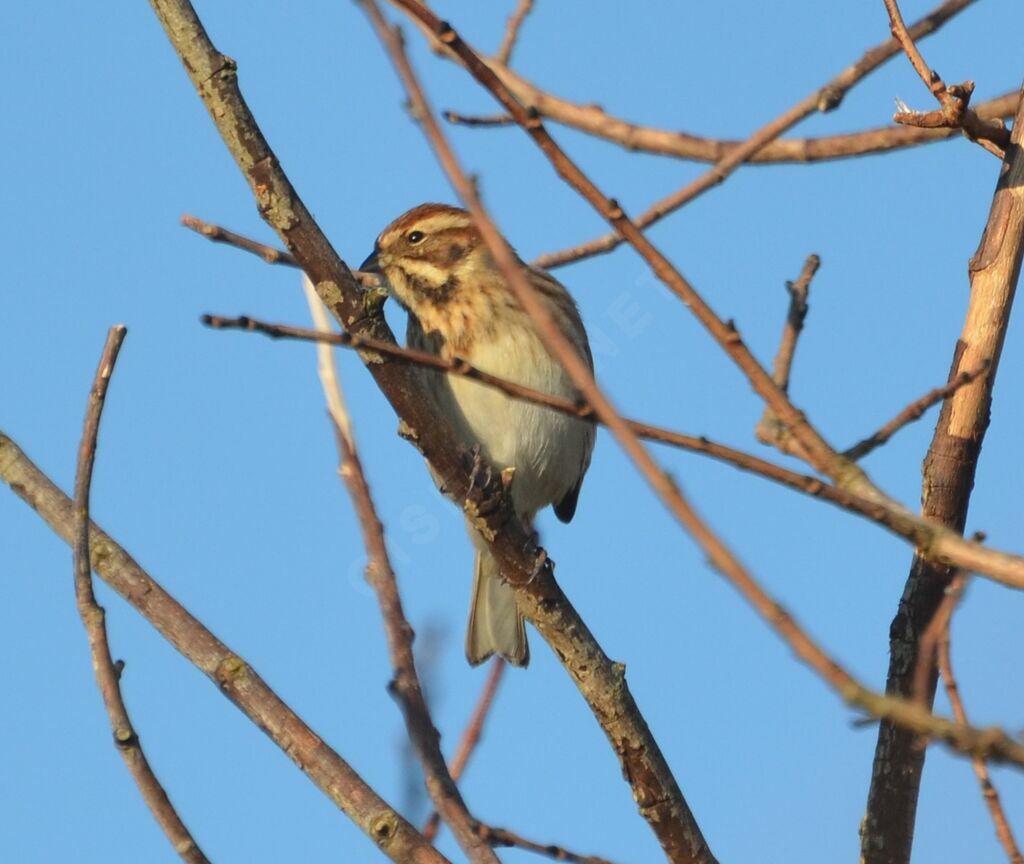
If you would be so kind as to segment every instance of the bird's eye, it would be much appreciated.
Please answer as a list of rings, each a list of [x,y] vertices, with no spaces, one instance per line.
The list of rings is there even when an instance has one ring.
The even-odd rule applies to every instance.
[[[426,237],[423,231],[413,230],[407,236],[407,242],[414,245],[420,243]]]

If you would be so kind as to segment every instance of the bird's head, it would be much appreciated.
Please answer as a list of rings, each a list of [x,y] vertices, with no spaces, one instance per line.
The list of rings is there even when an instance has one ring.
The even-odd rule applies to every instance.
[[[448,303],[480,270],[493,268],[487,251],[469,213],[462,209],[442,204],[430,203],[413,208],[388,225],[377,239],[373,252],[359,268],[363,271],[380,274],[386,279],[393,294],[402,305],[414,313],[424,305],[439,306]]]

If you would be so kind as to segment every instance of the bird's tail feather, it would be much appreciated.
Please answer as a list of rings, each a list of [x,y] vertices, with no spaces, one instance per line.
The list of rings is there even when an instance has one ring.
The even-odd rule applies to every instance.
[[[501,580],[497,562],[487,550],[477,550],[474,562],[474,580],[466,643],[466,656],[471,665],[477,665],[496,653],[515,666],[527,666],[529,659],[529,651],[523,617],[518,608],[514,588]]]

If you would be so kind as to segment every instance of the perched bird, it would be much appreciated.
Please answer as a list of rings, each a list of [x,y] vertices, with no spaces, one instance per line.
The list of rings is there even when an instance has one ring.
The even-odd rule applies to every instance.
[[[484,371],[550,394],[575,399],[579,394],[561,365],[551,357],[490,254],[468,212],[444,204],[423,204],[401,215],[379,235],[373,252],[359,269],[383,275],[393,296],[408,313],[407,341],[410,346],[447,358],[460,357]],[[511,477],[510,492],[516,513],[530,530],[537,511],[550,504],[563,523],[573,519],[583,478],[590,462],[595,436],[594,425],[535,404],[514,400],[499,391],[463,377],[431,374],[429,388],[441,411],[451,419],[463,446],[478,451],[491,467]],[[525,666],[530,658],[524,625],[513,588],[502,580],[498,564],[471,526],[476,550],[473,587],[466,644],[466,657],[474,666],[496,653],[514,665]],[[593,367],[587,336],[577,306],[565,288],[548,273],[524,265],[527,276],[581,356]]]

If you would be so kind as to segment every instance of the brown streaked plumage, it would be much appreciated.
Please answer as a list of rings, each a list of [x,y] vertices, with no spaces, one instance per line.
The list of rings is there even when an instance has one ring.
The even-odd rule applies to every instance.
[[[393,295],[409,314],[407,340],[410,345],[450,358],[458,356],[491,373],[561,396],[577,399],[578,394],[564,370],[546,351],[530,319],[519,305],[466,211],[443,204],[422,204],[399,217],[380,233],[373,252],[360,269],[382,273]],[[582,481],[590,462],[595,432],[593,425],[537,405],[520,402],[465,378],[431,375],[429,390],[467,448],[478,447],[496,470],[513,469],[511,495],[517,512],[525,525],[532,525],[536,512],[551,504],[560,520],[568,522],[574,514]],[[474,571],[474,588],[466,646],[467,658],[475,665],[496,652],[515,665],[526,665],[529,656],[522,616],[517,609],[514,590],[502,581],[496,562],[470,527],[477,550]],[[548,273],[523,265],[530,280],[580,354],[593,367],[588,341],[578,308],[564,287]]]

